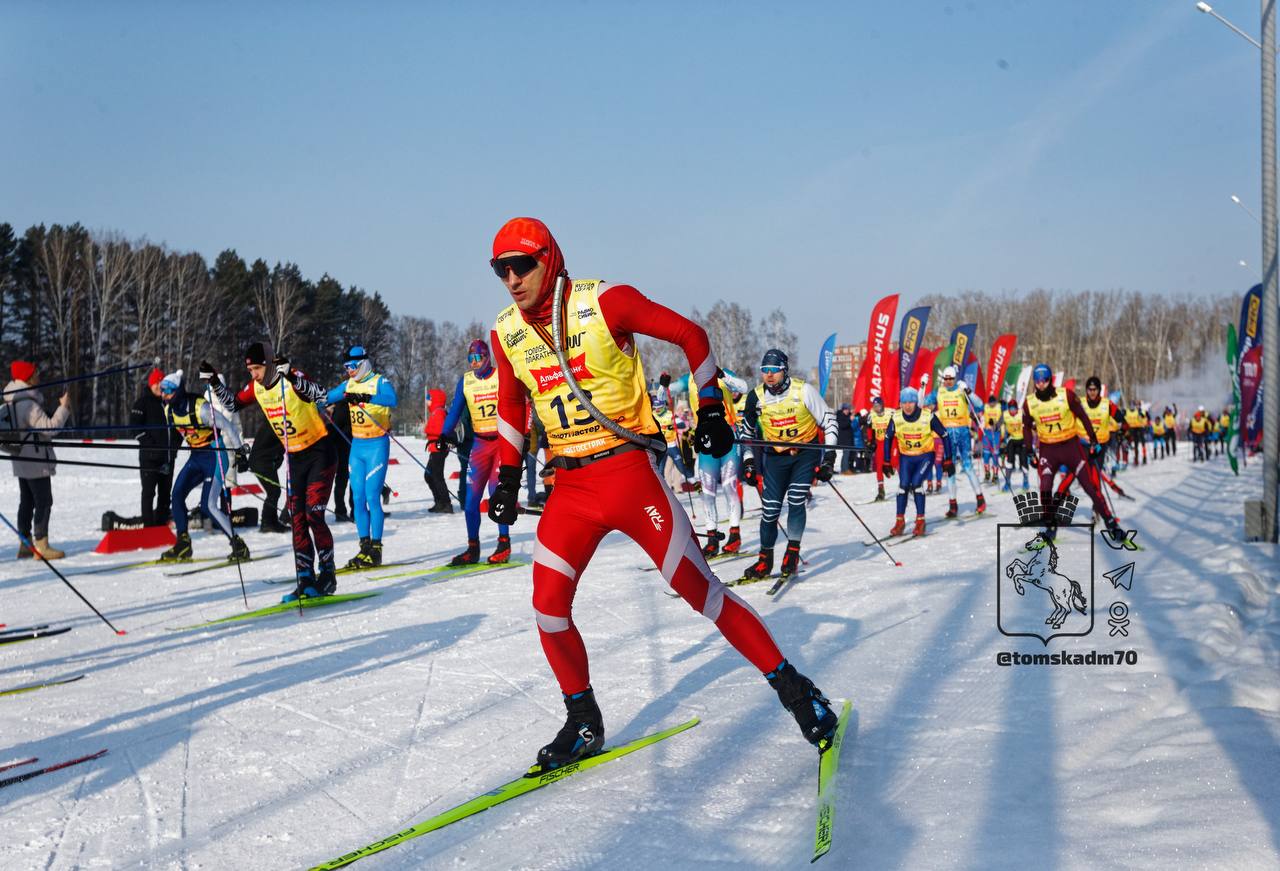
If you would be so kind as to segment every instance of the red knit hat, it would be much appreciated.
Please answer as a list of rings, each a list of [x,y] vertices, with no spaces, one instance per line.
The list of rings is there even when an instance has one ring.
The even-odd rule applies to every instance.
[[[22,360],[14,360],[11,364],[11,375],[13,380],[27,382],[34,376],[37,367],[34,363]]]
[[[539,304],[536,311],[526,313],[526,320],[546,322],[550,319],[551,290],[554,286],[557,276],[565,269],[563,255],[556,241],[544,223],[538,219],[526,217],[517,217],[506,222],[495,236],[492,248],[492,257],[497,258],[500,254],[513,251],[522,251],[536,256],[546,267],[539,293]]]
[[[148,375],[147,383],[149,387],[153,387],[163,379],[164,375],[163,371],[157,368],[153,368]]]

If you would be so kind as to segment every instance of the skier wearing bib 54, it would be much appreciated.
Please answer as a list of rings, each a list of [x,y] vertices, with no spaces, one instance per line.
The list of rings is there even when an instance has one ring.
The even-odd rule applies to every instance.
[[[591,685],[586,648],[573,619],[572,604],[579,578],[604,535],[616,530],[628,535],[648,553],[674,591],[716,626],[739,652],[764,674],[809,741],[825,751],[838,723],[823,694],[785,659],[757,613],[718,580],[706,563],[683,508],[657,471],[654,454],[638,443],[649,435],[654,452],[666,449],[652,414],[635,336],[647,335],[680,345],[688,359],[698,394],[699,421],[694,440],[700,452],[723,457],[733,446],[715,360],[702,327],[652,301],[630,285],[569,279],[558,244],[544,224],[530,217],[508,221],[495,236],[490,264],[509,292],[513,303],[499,314],[489,341],[498,375],[499,484],[490,499],[489,515],[496,523],[516,522],[528,401],[544,425],[557,483],[537,527],[533,572],[533,604],[541,644],[561,689],[568,716],[558,735],[538,752],[536,770],[554,769],[602,751],[605,737],[603,719]],[[558,361],[552,318],[557,318],[565,360],[586,404],[572,390]],[[564,289],[562,309],[553,312],[554,287],[560,281]],[[619,428],[605,428],[592,410]]]

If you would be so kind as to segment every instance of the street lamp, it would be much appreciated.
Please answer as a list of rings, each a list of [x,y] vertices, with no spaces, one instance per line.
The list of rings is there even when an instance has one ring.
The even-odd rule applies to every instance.
[[[1236,204],[1248,214],[1256,222],[1261,226],[1261,221],[1256,214],[1245,205],[1237,195],[1232,194],[1230,198]]]
[[[1261,0],[1261,43],[1218,14],[1208,3],[1196,2],[1197,10],[1212,16],[1260,50],[1261,96],[1261,218],[1263,285],[1262,316],[1264,328],[1263,355],[1263,485],[1263,541],[1277,542],[1277,492],[1280,487],[1280,307],[1277,303],[1280,292],[1277,273],[1276,104],[1276,35],[1275,0]]]
[[[1237,262],[1243,268],[1248,268],[1259,280],[1261,283],[1262,277],[1255,268],[1251,267],[1245,260],[1242,259]]]

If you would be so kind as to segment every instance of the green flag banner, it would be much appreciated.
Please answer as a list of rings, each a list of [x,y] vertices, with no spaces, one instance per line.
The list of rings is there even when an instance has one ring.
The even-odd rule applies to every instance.
[[[1226,355],[1232,383],[1232,413],[1225,439],[1225,449],[1233,474],[1239,475],[1238,463],[1236,452],[1240,428],[1241,398],[1238,358],[1238,344],[1236,330],[1234,324],[1227,324],[1227,344]]]

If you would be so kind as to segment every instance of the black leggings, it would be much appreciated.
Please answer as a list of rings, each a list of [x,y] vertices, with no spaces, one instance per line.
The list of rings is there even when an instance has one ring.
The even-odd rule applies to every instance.
[[[36,539],[46,539],[48,535],[48,528],[52,502],[51,477],[40,478],[19,478],[20,500],[18,510],[18,532],[29,541]]]
[[[272,434],[265,433],[255,438],[250,455],[250,467],[264,489],[264,503],[263,514],[264,518],[269,514],[278,519],[279,513],[277,506],[281,490],[279,483],[280,477],[279,468],[284,458],[284,449],[279,439]]]

